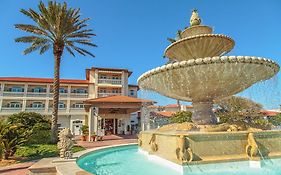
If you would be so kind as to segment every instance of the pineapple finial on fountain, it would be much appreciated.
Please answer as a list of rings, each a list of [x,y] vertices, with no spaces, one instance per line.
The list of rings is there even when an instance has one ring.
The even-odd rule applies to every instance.
[[[201,20],[199,16],[198,11],[197,9],[193,9],[192,12],[192,14],[190,20],[190,26],[194,26],[199,25],[201,24]]]

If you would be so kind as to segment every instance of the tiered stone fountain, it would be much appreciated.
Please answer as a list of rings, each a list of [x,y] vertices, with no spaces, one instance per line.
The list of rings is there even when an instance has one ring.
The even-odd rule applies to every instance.
[[[252,129],[250,130],[240,131],[236,126],[226,125],[217,125],[217,121],[212,109],[214,101],[227,97],[242,91],[257,82],[271,78],[279,71],[279,66],[273,61],[265,58],[250,56],[222,56],[233,49],[235,43],[233,39],[225,35],[212,33],[212,27],[201,25],[201,20],[196,10],[193,10],[190,22],[190,26],[183,31],[179,31],[176,39],[169,39],[172,43],[165,51],[165,56],[174,62],[172,63],[158,67],[145,73],[139,77],[138,82],[140,88],[155,91],[165,96],[180,100],[192,102],[194,109],[192,117],[194,124],[176,124],[157,130],[145,131],[140,134],[139,139],[139,144],[142,150],[179,164],[207,162],[228,161],[251,159],[258,159],[263,156],[272,157],[281,155],[281,131],[261,131]]]

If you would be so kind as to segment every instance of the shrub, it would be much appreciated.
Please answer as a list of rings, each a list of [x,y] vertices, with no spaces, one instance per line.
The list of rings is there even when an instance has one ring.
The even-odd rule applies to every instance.
[[[83,125],[81,128],[83,136],[84,135],[88,135],[89,133],[89,127],[87,125]]]
[[[30,132],[30,135],[27,141],[27,142],[31,144],[34,143],[40,144],[38,143],[48,143],[50,142],[50,138],[51,132],[50,133],[51,124],[49,120],[44,116],[40,115],[42,114],[31,112],[19,112],[21,113],[14,114],[8,117],[7,121],[10,125],[11,124],[21,125],[24,130],[24,132]]]
[[[192,122],[191,118],[192,114],[192,112],[186,111],[182,111],[178,112],[172,115],[171,119],[170,117],[170,122],[173,123],[179,123],[188,122]]]
[[[24,132],[24,127],[23,129],[21,125],[16,125],[10,124],[6,122],[1,122],[0,131],[1,138],[0,139],[0,147],[3,147],[4,159],[8,159],[11,156],[13,156],[19,146],[26,142],[29,135],[29,132]]]
[[[272,125],[276,126],[280,126],[281,124],[281,114],[279,114],[275,116],[269,118],[268,120]]]
[[[26,145],[20,146],[17,150],[15,155],[20,157],[24,157],[28,159],[26,160],[32,160],[39,159],[47,157],[55,157],[59,155],[59,151],[56,144],[31,144],[30,145]],[[86,149],[84,148],[79,146],[75,146],[71,148],[73,152],[76,152],[81,151]]]

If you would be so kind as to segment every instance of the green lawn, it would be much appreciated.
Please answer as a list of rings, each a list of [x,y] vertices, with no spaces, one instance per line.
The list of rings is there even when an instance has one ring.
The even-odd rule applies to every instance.
[[[28,145],[20,146],[16,152],[15,155],[17,157],[21,157],[25,158],[24,161],[26,161],[38,159],[49,157],[55,157],[59,155],[59,151],[57,147],[57,145],[51,144],[31,144],[33,145]],[[78,146],[74,146],[72,149],[73,152],[76,152],[80,151],[85,150],[85,148]]]

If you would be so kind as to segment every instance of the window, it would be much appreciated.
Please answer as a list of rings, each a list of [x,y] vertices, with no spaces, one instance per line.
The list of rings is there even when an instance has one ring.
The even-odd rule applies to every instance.
[[[76,93],[87,93],[87,90],[85,89],[76,89]]]
[[[75,103],[74,105],[73,103],[73,108],[84,108],[84,104],[82,103]]]
[[[113,80],[117,80],[121,79],[121,77],[117,75],[113,75],[112,78]]]
[[[33,89],[32,88],[32,92],[39,93],[46,92],[46,89],[44,89],[41,87],[37,87]]]
[[[134,96],[135,95],[135,91],[134,90],[130,90],[130,96]]]
[[[64,88],[59,88],[59,93],[67,93],[67,90]]]
[[[11,92],[24,92],[24,89],[21,87],[12,87],[11,90]]]
[[[121,93],[119,89],[114,89],[113,88],[112,93]]]
[[[65,104],[63,102],[59,102],[58,107],[60,108],[58,109],[62,109],[65,108]]]
[[[106,93],[107,92],[106,89],[99,89],[99,93]]]
[[[20,102],[10,102],[10,104],[8,106],[11,108],[21,108],[21,106],[22,106]]]
[[[107,79],[107,76],[103,74],[99,76],[99,79]]]
[[[31,106],[33,108],[43,108],[44,106],[45,105],[41,102],[33,102]]]

